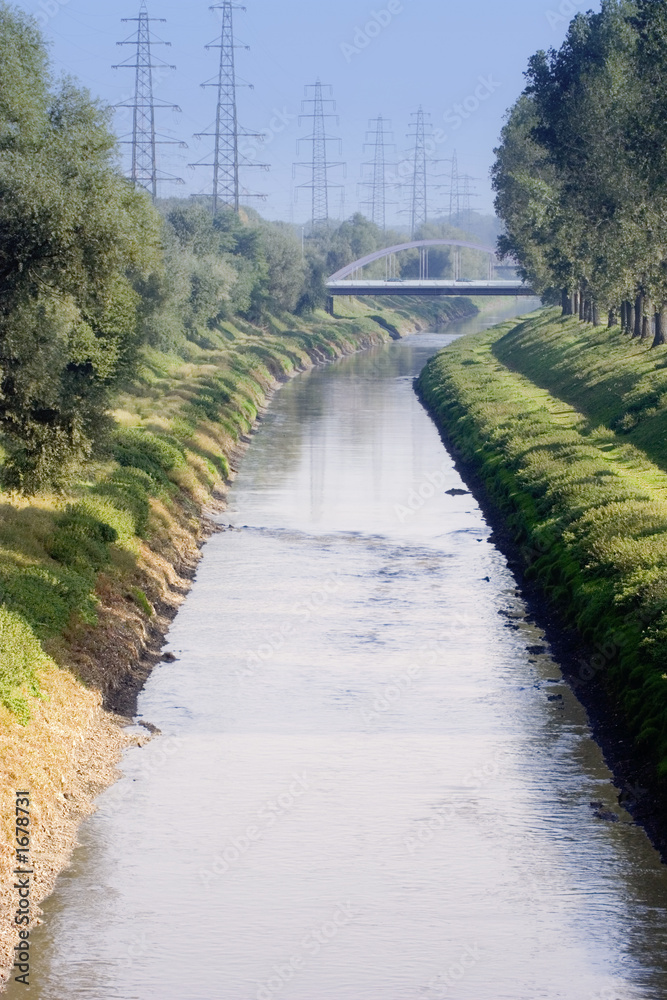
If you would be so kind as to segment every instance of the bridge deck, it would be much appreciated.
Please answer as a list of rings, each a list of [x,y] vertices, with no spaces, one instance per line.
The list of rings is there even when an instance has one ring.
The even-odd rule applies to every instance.
[[[328,281],[327,286],[330,296],[380,296],[384,295],[403,296],[518,296],[534,297],[535,293],[532,288],[518,281],[478,280],[455,281],[447,280],[352,280]]]

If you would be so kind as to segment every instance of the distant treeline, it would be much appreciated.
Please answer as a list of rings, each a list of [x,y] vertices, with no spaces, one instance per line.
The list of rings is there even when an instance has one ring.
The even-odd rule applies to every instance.
[[[561,50],[537,53],[529,62],[526,89],[507,117],[494,171],[496,207],[508,233],[500,241],[502,252],[519,260],[524,277],[551,301],[561,301],[566,315],[578,311],[582,318],[598,324],[605,318],[612,325],[621,320],[624,329],[638,336],[654,335],[655,345],[665,343],[667,325],[667,4],[662,0],[603,0],[601,12],[576,15]]]

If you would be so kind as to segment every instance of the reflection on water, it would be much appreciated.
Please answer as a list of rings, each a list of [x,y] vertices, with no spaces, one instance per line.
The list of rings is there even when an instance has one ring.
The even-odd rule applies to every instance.
[[[35,936],[34,987],[9,994],[46,1000],[497,1000],[642,1000],[667,996],[665,929],[667,874],[643,834],[618,806],[607,768],[589,734],[584,712],[564,684],[472,497],[447,492],[465,489],[432,424],[414,396],[411,380],[432,353],[451,341],[451,333],[418,335],[299,377],[280,391],[243,464],[226,519],[233,526],[209,542],[195,588],[171,630],[170,643],[180,660],[155,671],[141,699],[140,712],[164,732],[148,746],[126,753],[123,780],[101,797],[101,811],[83,826],[80,847],[47,907],[45,925]],[[602,802],[619,817],[615,824],[597,819],[590,802]],[[490,324],[491,319],[460,324],[457,333]]]

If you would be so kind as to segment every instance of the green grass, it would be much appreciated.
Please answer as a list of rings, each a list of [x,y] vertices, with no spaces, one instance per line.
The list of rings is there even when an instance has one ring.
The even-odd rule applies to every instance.
[[[664,434],[667,406],[660,401],[667,388],[667,350],[650,351],[645,344],[632,343],[617,330],[596,330],[572,320],[562,321],[551,311],[456,342],[430,363],[419,380],[422,395],[463,457],[477,468],[495,505],[499,508],[522,551],[527,571],[598,653],[581,669],[580,680],[601,676],[629,726],[638,747],[654,761],[659,775],[667,779],[667,445]],[[630,428],[627,413],[637,418]]]
[[[0,673],[0,704],[11,711],[20,723],[26,725],[30,718],[29,697],[39,697],[38,671],[45,666],[46,658],[39,641],[29,627],[21,617],[6,607],[0,606],[0,650],[2,650],[2,669]]]

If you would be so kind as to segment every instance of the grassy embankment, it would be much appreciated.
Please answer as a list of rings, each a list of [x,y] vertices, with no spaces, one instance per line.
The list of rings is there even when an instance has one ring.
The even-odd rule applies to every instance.
[[[131,712],[133,696],[158,658],[162,635],[187,590],[206,528],[202,516],[213,495],[223,489],[232,463],[274,385],[296,371],[431,324],[443,312],[455,318],[475,311],[470,301],[400,305],[338,301],[335,321],[322,313],[307,321],[284,315],[263,331],[237,320],[211,331],[206,349],[189,344],[189,359],[145,349],[139,377],[116,401],[114,430],[108,454],[90,465],[70,495],[23,499],[0,493],[0,885],[11,885],[13,790],[28,788],[33,792],[36,896],[45,896],[69,848],[77,820],[89,809],[92,796],[113,776],[113,761],[124,741],[120,730],[100,708]],[[11,893],[0,892],[0,953],[11,941]]]
[[[477,471],[491,500],[518,543],[527,573],[583,637],[592,653],[577,666],[576,683],[587,684],[600,680],[633,739],[635,760],[665,794],[667,787],[667,348],[650,350],[650,343],[625,338],[618,329],[596,329],[551,310],[454,343],[429,364],[420,378],[420,393],[463,460]]]

